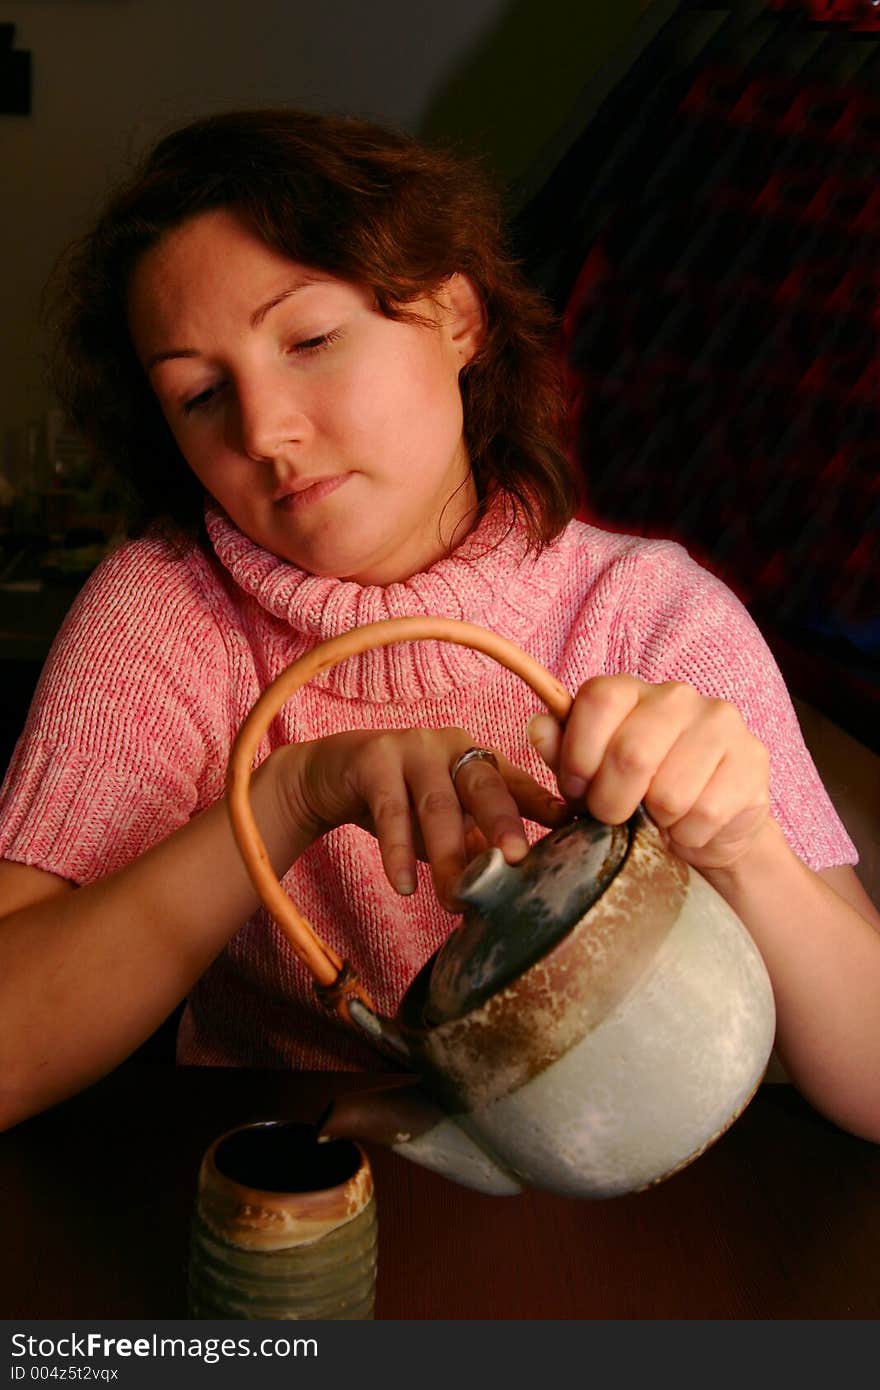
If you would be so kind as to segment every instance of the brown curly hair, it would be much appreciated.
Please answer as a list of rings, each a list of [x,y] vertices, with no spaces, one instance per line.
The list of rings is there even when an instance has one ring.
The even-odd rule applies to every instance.
[[[209,209],[228,206],[247,219],[267,244],[293,260],[370,289],[380,312],[393,319],[407,319],[406,304],[431,295],[457,270],[472,277],[487,313],[485,342],[461,376],[465,440],[482,503],[501,488],[521,514],[535,549],[556,536],[573,513],[573,484],[563,445],[563,393],[551,342],[553,325],[547,304],[527,285],[504,245],[500,202],[476,164],[366,121],[292,109],[263,109],[205,117],[165,137],[112,197],[93,230],[66,249],[50,279],[44,304],[55,343],[50,363],[53,385],[72,422],[129,487],[133,533],[154,522],[192,537],[202,525],[203,492],[175,443],[130,341],[126,305],[130,277],[139,258],[174,226]]]

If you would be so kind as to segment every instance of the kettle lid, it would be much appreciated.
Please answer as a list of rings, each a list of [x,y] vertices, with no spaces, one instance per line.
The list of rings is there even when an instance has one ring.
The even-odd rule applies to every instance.
[[[585,814],[542,837],[518,865],[509,865],[497,847],[473,859],[456,885],[456,897],[464,908],[463,923],[452,932],[436,956],[431,969],[423,1020],[427,1027],[456,1019],[478,1006],[536,962],[581,919],[618,873],[630,845],[629,825],[609,826]]]

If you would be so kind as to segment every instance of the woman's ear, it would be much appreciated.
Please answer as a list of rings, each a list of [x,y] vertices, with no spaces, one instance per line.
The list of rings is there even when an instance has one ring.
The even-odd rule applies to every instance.
[[[478,290],[469,276],[461,272],[455,272],[442,286],[437,296],[444,312],[443,317],[450,342],[459,359],[459,371],[468,365],[483,344],[486,327],[486,312]]]

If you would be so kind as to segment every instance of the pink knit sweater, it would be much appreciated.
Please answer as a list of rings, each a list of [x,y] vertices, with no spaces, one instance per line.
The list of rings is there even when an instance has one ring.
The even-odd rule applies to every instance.
[[[82,885],[123,865],[221,796],[230,741],[261,691],[280,670],[317,641],[379,618],[428,613],[478,623],[520,643],[572,690],[594,673],[632,672],[651,682],[681,678],[708,694],[732,700],[771,752],[773,811],[794,850],[815,869],[857,858],[804,748],[794,712],[766,646],[738,600],[674,544],[617,536],[575,522],[537,558],[525,558],[521,529],[505,534],[497,515],[488,517],[451,557],[407,581],[382,588],[308,575],[253,545],[221,512],[208,511],[211,554],[196,548],[182,558],[156,538],[127,543],[102,563],[80,594],[52,650],[0,797],[0,856],[40,867]],[[526,724],[540,704],[527,686],[488,658],[457,646],[420,642],[369,652],[317,677],[284,707],[259,755],[285,740],[312,739],[345,729],[457,725],[504,751],[549,786],[553,780],[526,741]],[[261,911],[243,926],[194,989],[181,1027],[178,1058],[189,1063],[345,1068],[383,1064],[316,1004],[309,979],[274,923]],[[405,987],[455,922],[437,903],[423,867],[417,894],[401,900],[385,881],[374,839],[349,825],[327,835],[299,859],[284,884],[321,935],[357,967],[377,1005],[392,1012]]]

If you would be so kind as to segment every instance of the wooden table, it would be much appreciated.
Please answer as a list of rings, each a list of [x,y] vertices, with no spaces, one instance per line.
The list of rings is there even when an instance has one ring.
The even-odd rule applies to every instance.
[[[380,1217],[377,1319],[872,1319],[880,1315],[880,1148],[841,1133],[815,1115],[787,1086],[765,1086],[730,1132],[691,1167],[646,1193],[593,1204],[535,1192],[499,1199],[472,1192],[371,1147]],[[186,1316],[185,1273],[189,1220],[199,1160],[209,1141],[227,1128],[252,1119],[315,1119],[330,1095],[376,1078],[128,1065],[81,1096],[0,1136],[0,1190],[3,1194],[3,1257],[0,1261],[0,1318],[178,1318]]]

